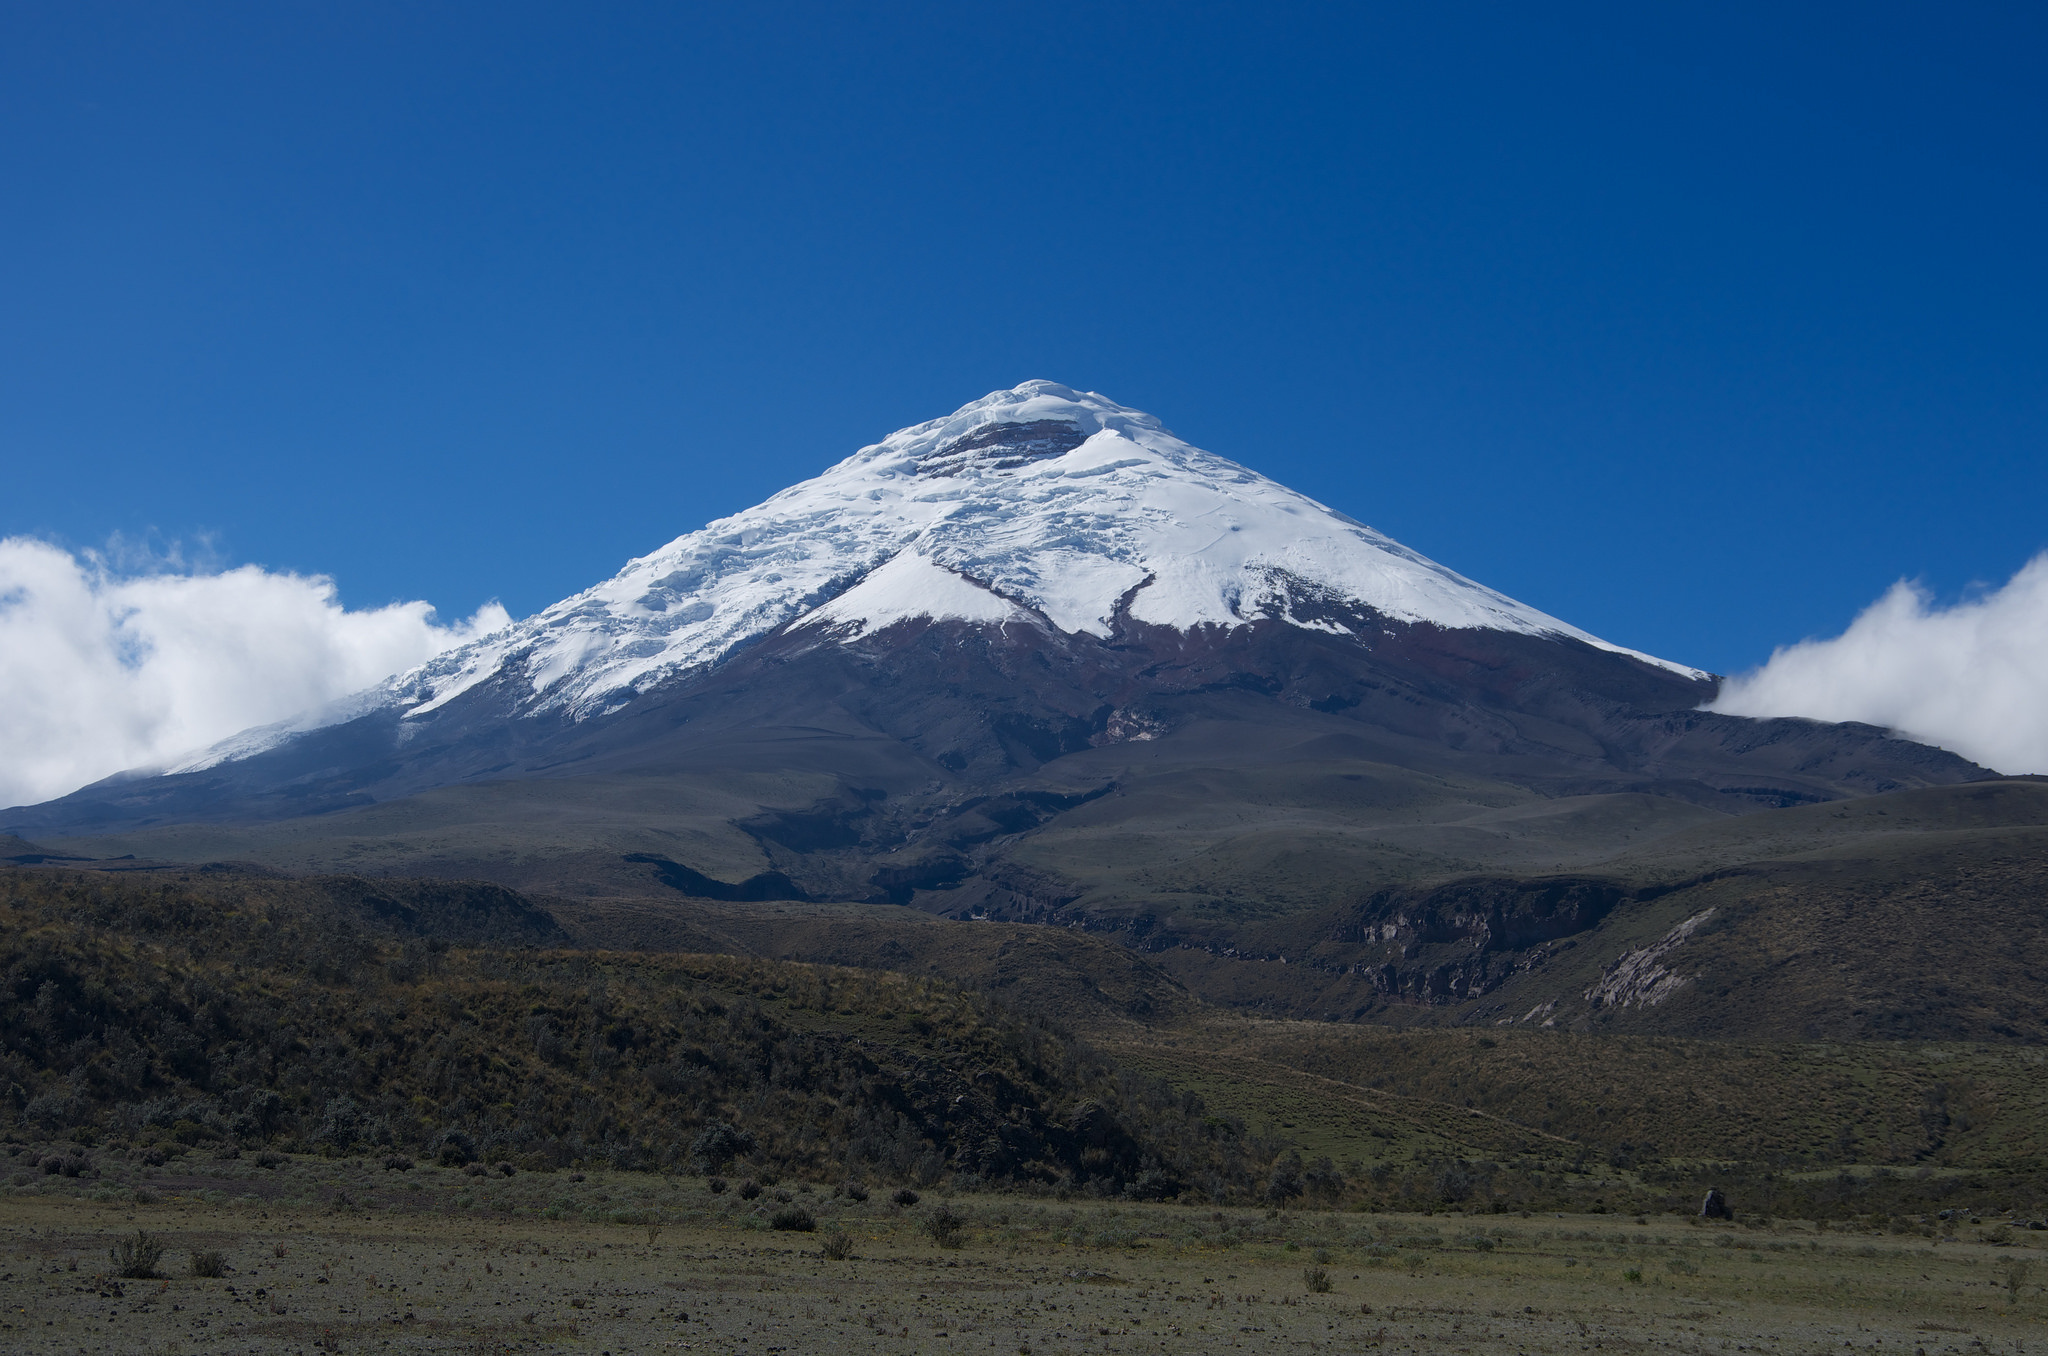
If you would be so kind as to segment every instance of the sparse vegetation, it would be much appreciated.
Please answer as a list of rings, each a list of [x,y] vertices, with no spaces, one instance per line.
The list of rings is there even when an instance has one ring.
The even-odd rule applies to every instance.
[[[1597,1324],[1609,1350],[1656,1346],[1677,1318],[1696,1346],[1731,1349],[1762,1331],[1854,1330],[1885,1350],[1912,1351],[1928,1332],[1966,1332],[2003,1352],[2038,1326],[2031,1275],[2015,1289],[2007,1262],[2038,1262],[2048,1239],[2017,1227],[2007,1248],[1968,1239],[1936,1248],[1888,1234],[1872,1219],[1819,1232],[1803,1221],[1688,1230],[1613,1212],[1497,1221],[1492,1253],[1459,1247],[1469,1217],[1171,1205],[969,1192],[906,1211],[878,1198],[862,1207],[840,1198],[814,1212],[811,1243],[674,1175],[607,1171],[580,1185],[543,1173],[504,1185],[522,1210],[562,1201],[581,1205],[542,1227],[491,1231],[479,1252],[477,1220],[449,1201],[472,1187],[452,1172],[399,1180],[360,1160],[300,1160],[274,1171],[206,1160],[227,1201],[151,1232],[180,1262],[166,1303],[135,1304],[164,1283],[64,1272],[81,1225],[104,1209],[89,1186],[38,1178],[31,1194],[0,1195],[0,1314],[34,1302],[55,1348],[93,1347],[117,1291],[123,1349],[158,1350],[190,1336],[195,1292],[231,1299],[219,1286],[185,1278],[204,1270],[229,1219],[244,1263],[232,1299],[267,1319],[282,1316],[357,1347],[423,1350],[443,1340],[441,1331],[358,1312],[366,1292],[433,1294],[437,1314],[493,1342],[657,1351],[683,1321],[697,1349],[724,1350],[776,1323],[851,1350],[885,1321],[891,1350],[934,1351],[968,1328],[997,1350],[1062,1349],[1056,1334],[1143,1329],[1146,1350],[1207,1355],[1255,1327],[1261,1346],[1368,1350],[1382,1328],[1421,1349],[1457,1345],[1488,1356],[1575,1351],[1586,1345],[1579,1323]],[[935,1248],[926,1221],[942,1208],[987,1229],[990,1242],[967,1257]],[[320,1194],[338,1184],[357,1194],[358,1209],[336,1217],[320,1209]],[[289,1194],[236,1203],[238,1186],[260,1183]],[[660,1220],[659,1247],[639,1245],[651,1217]],[[677,1303],[678,1262],[692,1289]],[[1040,1304],[989,1303],[1030,1293]],[[289,1265],[268,1263],[289,1240]],[[856,1246],[870,1264],[846,1269]]]
[[[156,1236],[145,1230],[139,1230],[132,1236],[121,1240],[108,1249],[115,1276],[131,1279],[154,1279],[157,1275],[156,1268],[164,1253],[164,1246]]]
[[[227,1268],[226,1254],[220,1250],[204,1249],[191,1251],[189,1255],[189,1271],[192,1276],[199,1278],[219,1278],[225,1276]]]
[[[932,1243],[940,1248],[953,1249],[962,1247],[966,1218],[947,1205],[942,1204],[923,1214],[919,1222],[919,1226]]]

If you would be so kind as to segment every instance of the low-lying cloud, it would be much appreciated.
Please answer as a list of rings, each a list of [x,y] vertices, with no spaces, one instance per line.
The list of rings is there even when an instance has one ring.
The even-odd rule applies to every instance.
[[[1777,650],[1762,669],[1728,681],[1712,709],[1744,716],[1799,716],[1831,721],[1858,721],[1884,726],[2005,773],[2048,772],[2048,552],[2022,568],[2002,589],[1941,608],[1921,586],[1903,581],[1895,585],[1837,638],[1806,641]]]
[[[495,601],[455,625],[439,625],[424,601],[351,611],[341,606],[330,578],[270,572],[252,565],[218,572],[166,569],[126,574],[95,555],[79,556],[41,540],[0,538],[0,806],[40,802],[124,769],[156,766],[253,726],[277,722],[370,686],[453,646],[506,625],[510,617]]]

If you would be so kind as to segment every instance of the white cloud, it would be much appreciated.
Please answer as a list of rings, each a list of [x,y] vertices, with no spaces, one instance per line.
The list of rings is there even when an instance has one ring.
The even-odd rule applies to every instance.
[[[1918,585],[1901,581],[1856,619],[1843,635],[1780,648],[1760,670],[1728,681],[1712,709],[1744,716],[1800,716],[1832,721],[1858,721],[1884,726],[2006,773],[2048,772],[2048,552],[2023,567],[2003,588],[1943,609]]]
[[[511,620],[495,601],[455,626],[436,625],[432,607],[420,601],[349,612],[338,603],[334,583],[326,577],[273,573],[251,565],[215,573],[177,569],[125,574],[97,555],[78,556],[38,539],[0,538],[0,806],[39,802],[124,769],[158,765],[255,725],[279,721],[369,686]]]

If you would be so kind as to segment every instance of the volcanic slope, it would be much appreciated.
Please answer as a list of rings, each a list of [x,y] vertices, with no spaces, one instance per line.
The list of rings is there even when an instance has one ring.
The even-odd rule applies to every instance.
[[[818,477],[630,563],[611,580],[324,712],[243,735],[167,769],[119,776],[45,805],[0,812],[0,827],[62,855],[255,862],[284,870],[470,877],[577,899],[906,904],[937,914],[1074,922],[1215,955],[1245,951],[1255,929],[1280,926],[1296,951],[1364,900],[1468,877],[1619,872],[1628,888],[1757,859],[1749,837],[1787,809],[1966,783],[1989,774],[1955,756],[1862,726],[1727,717],[1699,709],[1718,689],[1712,675],[1613,645],[1441,567],[1354,520],[1175,437],[1151,416],[1048,382],[1029,382],[862,449]],[[1664,842],[1699,847],[1687,868],[1643,855]]]

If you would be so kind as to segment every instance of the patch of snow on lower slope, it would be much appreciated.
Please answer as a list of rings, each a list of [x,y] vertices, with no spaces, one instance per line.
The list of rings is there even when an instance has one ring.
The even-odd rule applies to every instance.
[[[848,627],[854,636],[900,621],[919,618],[999,625],[1013,623],[1038,624],[1030,612],[912,551],[905,551],[867,576],[859,584],[804,617],[804,624]]]

